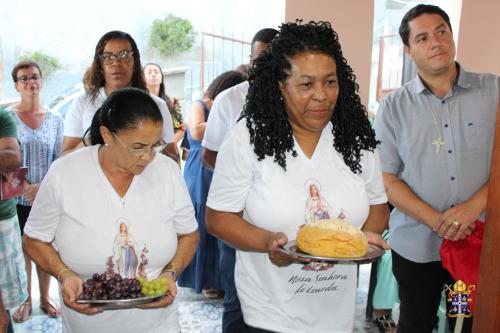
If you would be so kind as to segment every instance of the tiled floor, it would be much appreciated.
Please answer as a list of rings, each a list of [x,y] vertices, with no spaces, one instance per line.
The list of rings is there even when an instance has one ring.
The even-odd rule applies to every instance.
[[[216,333],[221,332],[221,327],[222,307],[221,300],[206,300],[203,296],[193,293],[190,289],[180,288],[178,296],[180,321],[183,333]],[[33,312],[30,320],[24,323],[14,325],[14,329],[16,333],[61,333],[61,322],[60,318],[56,319],[49,318],[43,314],[39,308],[38,290],[34,287],[33,304]],[[370,270],[370,265],[362,265],[360,271],[360,278],[357,297],[356,314],[356,319],[354,332],[359,333],[377,333],[379,329],[372,323],[366,321],[364,316],[368,289]],[[56,280],[54,278],[51,285],[50,293],[54,300],[59,300]],[[397,316],[397,309],[393,313]],[[33,281],[37,281],[35,275]],[[37,272],[34,268],[32,272]]]

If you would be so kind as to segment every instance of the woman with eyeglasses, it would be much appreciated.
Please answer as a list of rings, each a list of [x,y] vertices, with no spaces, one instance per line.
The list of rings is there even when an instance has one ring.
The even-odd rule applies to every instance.
[[[40,184],[53,161],[59,156],[63,132],[63,123],[61,118],[43,106],[40,99],[40,92],[42,88],[42,75],[39,65],[32,61],[21,61],[15,65],[12,71],[12,78],[15,84],[15,88],[19,92],[21,99],[19,103],[15,104],[9,109],[16,123],[22,156],[22,165],[28,168],[27,176],[23,195],[16,198],[17,213],[22,235],[24,226],[29,215],[34,200],[37,195]],[[50,317],[60,317],[59,307],[50,300],[49,294],[50,276],[37,266],[38,283],[40,290],[40,309]],[[31,288],[31,261],[29,256],[24,254],[27,276],[27,281],[29,297],[16,311],[12,316],[13,320],[18,323],[26,321],[32,311]]]
[[[148,93],[134,88],[124,88],[115,91],[107,98],[92,120],[89,139],[92,146],[83,148],[56,161],[49,171],[41,185],[26,227],[23,244],[34,261],[50,274],[58,278],[61,287],[63,332],[180,332],[177,314],[175,279],[192,259],[198,242],[197,224],[189,195],[176,162],[158,153],[164,149],[165,143],[161,138],[163,118],[156,103]],[[82,282],[96,273],[106,272],[107,276],[126,271],[127,277],[143,277],[149,280],[162,276],[168,278],[169,293],[158,301],[134,308],[106,311],[100,308],[77,303],[78,296],[82,291]]]
[[[85,146],[83,137],[89,127],[94,114],[109,94],[118,89],[126,87],[134,87],[146,91],[147,89],[142,70],[139,51],[135,42],[129,34],[121,31],[110,31],[102,36],[98,42],[96,47],[92,64],[89,71],[85,77],[87,81],[83,83],[86,91],[74,100],[65,118],[65,129],[62,147],[62,155]],[[162,134],[163,140],[168,144],[165,152],[175,159],[175,146],[172,120],[165,101],[153,95],[153,98],[158,105],[164,119]]]

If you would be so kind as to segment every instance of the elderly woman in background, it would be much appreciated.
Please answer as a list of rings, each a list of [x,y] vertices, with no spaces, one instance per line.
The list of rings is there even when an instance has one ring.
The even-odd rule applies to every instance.
[[[126,87],[134,87],[147,91],[142,70],[139,51],[135,42],[129,34],[121,31],[110,31],[103,35],[97,43],[92,64],[89,71],[85,73],[84,79],[89,80],[84,82],[85,92],[74,100],[64,120],[65,130],[61,153],[65,154],[85,145],[83,138],[90,125],[94,114],[109,94],[118,89]],[[174,140],[172,120],[165,101],[153,95],[153,97],[161,112],[164,119],[163,123],[162,138],[167,143],[166,152],[171,157],[175,158],[176,146]]]
[[[221,289],[219,271],[219,252],[217,239],[205,231],[205,213],[206,201],[212,177],[212,171],[202,166],[202,148],[201,143],[203,139],[206,124],[213,101],[219,93],[246,80],[247,76],[241,72],[233,71],[227,71],[215,78],[205,92],[204,98],[193,103],[188,119],[188,128],[186,132],[190,147],[189,153],[184,168],[184,176],[194,207],[200,235],[200,243],[195,258],[179,279],[179,286],[192,288],[198,293],[202,292],[206,298],[217,298],[222,296],[219,291]]]
[[[42,75],[39,65],[32,61],[21,61],[12,69],[12,78],[21,97],[20,101],[8,109],[11,113],[16,123],[22,158],[21,164],[28,168],[23,195],[16,198],[17,204],[17,213],[22,234],[34,200],[37,194],[40,184],[53,161],[59,157],[63,133],[63,122],[60,116],[52,113],[41,104],[40,95],[43,84]],[[50,276],[37,266],[37,272],[40,291],[40,309],[50,317],[56,317],[60,315],[59,307],[50,300],[49,294]],[[27,320],[32,310],[31,295],[31,261],[29,256],[25,254],[26,272],[27,272],[29,297],[17,310],[12,316],[13,321],[20,323]]]
[[[295,239],[300,226],[304,224],[305,205],[312,195],[308,184],[315,183],[328,207],[330,217],[346,219],[350,224],[363,230],[369,242],[388,247],[378,233],[382,231],[389,217],[374,133],[368,120],[365,107],[361,104],[352,70],[343,56],[337,35],[328,22],[284,23],[267,49],[254,61],[249,78],[250,87],[242,119],[218,154],[214,176],[207,202],[207,230],[237,249],[235,280],[245,322],[250,326],[250,332],[352,332],[355,308],[357,275],[355,265],[306,265],[295,263],[293,258],[279,249],[289,241]]]
[[[155,96],[159,97],[165,101],[171,114],[174,131],[175,143],[179,143],[183,138],[185,127],[183,123],[182,114],[180,103],[176,98],[168,96],[165,91],[165,86],[163,73],[161,67],[157,64],[153,63],[149,63],[144,66],[144,75],[148,91]],[[176,144],[177,153],[178,155],[178,147]]]
[[[54,163],[42,183],[26,226],[23,242],[25,249],[37,264],[50,274],[58,278],[61,285],[63,332],[180,332],[175,301],[176,294],[175,279],[192,259],[198,242],[197,226],[191,201],[177,164],[157,152],[164,150],[165,143],[161,138],[163,118],[156,103],[148,93],[134,88],[125,88],[113,92],[106,100],[96,113],[92,122],[90,138],[92,146],[81,149],[60,159]],[[170,293],[155,302],[143,305],[141,309],[133,308],[102,312],[101,308],[77,303],[77,299],[82,290],[82,281],[105,271],[114,273],[126,271],[129,277],[142,276],[150,280],[159,276],[168,277]],[[128,246],[128,251],[134,251],[133,256],[141,259],[140,263],[120,260],[115,248],[117,235],[122,235],[126,227],[126,237],[133,240],[133,247]]]

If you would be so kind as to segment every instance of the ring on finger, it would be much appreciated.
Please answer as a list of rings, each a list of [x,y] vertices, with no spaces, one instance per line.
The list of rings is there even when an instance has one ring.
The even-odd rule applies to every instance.
[[[453,226],[455,227],[459,227],[459,225],[460,225],[458,221],[454,220],[452,223]]]

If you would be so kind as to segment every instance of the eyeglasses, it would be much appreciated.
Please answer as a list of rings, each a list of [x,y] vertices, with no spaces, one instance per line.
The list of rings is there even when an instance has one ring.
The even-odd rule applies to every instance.
[[[99,57],[103,64],[110,65],[112,64],[116,61],[114,60],[118,60],[122,63],[127,63],[131,61],[133,57],[133,51],[129,50],[123,50],[118,53],[118,54],[109,53],[104,53],[99,56]]]
[[[164,150],[167,145],[163,140],[156,144],[150,147],[134,148],[133,148],[129,146],[120,139],[116,134],[112,132],[113,135],[117,140],[127,151],[130,155],[137,156],[142,156],[148,153],[152,153],[155,154],[160,152]]]
[[[23,76],[17,77],[17,81],[19,81],[24,84],[26,84],[28,81],[37,82],[41,80],[42,76],[38,74],[35,74],[29,77],[27,76]]]

